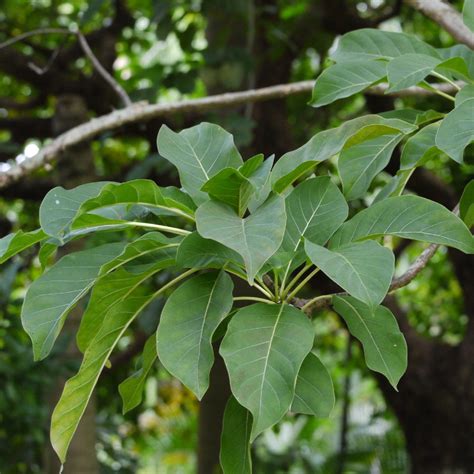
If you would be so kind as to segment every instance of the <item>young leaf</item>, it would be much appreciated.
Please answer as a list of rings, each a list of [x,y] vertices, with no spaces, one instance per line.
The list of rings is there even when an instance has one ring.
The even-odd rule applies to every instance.
[[[196,213],[197,230],[201,236],[217,241],[240,254],[244,260],[249,282],[253,283],[254,277],[264,264],[278,249],[282,241],[286,224],[285,201],[281,196],[272,196],[251,215],[243,219],[238,216],[229,206],[215,202],[209,201],[200,206]]]
[[[306,357],[299,371],[296,383],[294,400],[291,406],[291,411],[298,413],[311,415],[322,418],[329,416],[335,404],[335,398],[334,389],[331,377],[325,366],[312,351]]]
[[[384,375],[395,389],[407,366],[407,346],[403,335],[400,331],[396,319],[387,307],[379,306],[371,308],[354,298],[348,296],[344,297],[335,296],[333,300],[335,310],[345,321],[352,335],[361,341],[364,351],[366,363],[369,368]]]
[[[467,185],[464,190],[460,202],[460,217],[466,224],[470,229],[474,224],[474,180],[471,180]]]
[[[120,384],[118,388],[123,402],[123,414],[124,414],[136,407],[141,403],[143,390],[146,379],[157,358],[155,337],[151,336],[145,344],[142,356],[142,367]]]
[[[103,187],[110,182],[95,182],[81,185],[71,190],[67,190],[61,187],[54,188],[47,193],[41,204],[39,212],[40,225],[45,233],[60,240],[67,231],[83,202],[99,194]]]
[[[294,389],[298,372],[303,361],[312,348],[314,336],[314,331],[310,322],[303,313],[291,306],[272,304],[258,303],[239,310],[230,321],[227,332],[221,344],[220,351],[228,370],[232,391],[237,401],[253,414],[253,422],[251,440],[264,430],[279,421],[290,407],[294,397]]]
[[[144,293],[143,288],[137,287],[126,298],[119,300],[109,308],[101,327],[87,348],[80,368],[77,374],[67,381],[60,399],[53,412],[51,426],[51,441],[54,449],[63,464],[66,459],[66,454],[70,443],[85,410],[98,379],[112,351],[135,317],[154,299],[155,293]]]
[[[379,304],[387,294],[394,271],[394,255],[390,250],[374,241],[367,241],[346,245],[333,250],[329,250],[306,240],[305,245],[306,252],[311,261],[324,273],[350,294],[369,305]]]
[[[409,54],[414,53],[432,56],[437,59],[440,55],[434,48],[414,36],[402,33],[384,31],[376,29],[359,29],[345,34],[338,42],[337,48],[330,58],[337,62],[350,62],[355,60],[386,59],[390,59]]]
[[[310,105],[318,107],[334,102],[336,100],[349,97],[369,87],[385,77],[386,73],[386,63],[382,61],[376,61],[363,59],[361,60],[332,65],[321,74],[316,80]]]
[[[226,405],[224,415],[221,439],[220,458],[220,463],[224,474],[252,474],[252,463],[250,445],[250,435],[252,427],[252,417],[251,413],[239,404],[232,395]]]
[[[22,251],[36,244],[45,240],[48,236],[40,229],[26,233],[21,230],[15,233],[11,233],[0,239],[0,264],[1,264]]]
[[[441,123],[436,138],[436,145],[449,156],[458,163],[463,163],[463,154],[464,150],[474,139],[474,97],[464,101],[447,115]]]
[[[208,199],[206,195],[201,189],[204,184],[219,171],[227,167],[238,168],[242,163],[242,159],[234,144],[233,136],[217,125],[204,122],[196,126],[175,133],[165,125],[161,127],[157,140],[159,154],[175,165],[178,170],[183,188],[188,192],[197,204],[201,204]]]
[[[401,157],[401,163],[400,170],[406,170],[414,167],[421,166],[429,160],[436,156],[441,154],[440,150],[436,147],[436,136],[441,122],[435,122],[425,127],[408,139],[403,149]]]
[[[32,340],[35,360],[42,360],[49,354],[69,312],[76,304],[89,290],[98,278],[101,267],[108,262],[116,258],[121,252],[124,244],[118,243],[113,243],[73,253],[65,256],[52,267],[32,283],[28,290],[23,304],[21,316],[23,327]]]
[[[157,351],[161,362],[168,371],[180,380],[201,400],[209,387],[209,374],[214,361],[214,355],[212,345],[212,337],[217,328],[232,308],[233,298],[232,299],[233,284],[231,279],[224,271],[202,274],[187,281],[174,291],[168,299],[163,309],[157,333]]]
[[[474,0],[464,0],[464,4],[462,13],[463,15],[463,20],[466,25],[470,28],[470,30],[474,32]]]
[[[404,195],[385,199],[358,213],[338,230],[330,242],[330,248],[334,249],[351,242],[381,236],[386,234],[414,240],[441,244],[456,248],[466,253],[474,253],[474,239],[469,230],[459,218],[440,204],[421,197],[410,195]]]
[[[338,165],[339,172],[343,186],[344,194],[349,201],[360,198],[365,195],[371,184],[373,179],[387,166],[394,150],[403,137],[401,133],[391,133],[367,140],[344,149],[339,156]]]

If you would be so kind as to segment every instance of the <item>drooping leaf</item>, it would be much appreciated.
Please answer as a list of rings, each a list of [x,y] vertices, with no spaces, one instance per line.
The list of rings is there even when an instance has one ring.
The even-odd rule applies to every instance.
[[[208,199],[206,195],[201,189],[205,182],[221,170],[227,167],[239,167],[242,163],[242,159],[234,144],[233,136],[217,125],[208,123],[203,123],[176,133],[164,125],[160,128],[157,140],[159,154],[175,165],[178,170],[183,188],[188,192],[197,204],[200,204]]]
[[[220,351],[228,370],[232,391],[238,402],[253,414],[253,422],[251,440],[264,430],[279,421],[289,408],[293,400],[297,375],[303,361],[312,348],[314,333],[311,323],[302,313],[293,307],[285,305],[258,303],[239,310],[230,321],[226,334],[221,344]]]
[[[363,197],[369,188],[373,180],[388,164],[395,148],[404,136],[399,133],[391,133],[367,140],[344,149],[339,156],[338,165],[339,172],[343,186],[344,194],[349,201]]]
[[[459,205],[461,219],[465,222],[468,227],[472,227],[474,224],[474,180],[471,180],[467,185],[464,190],[460,202],[460,207]]]
[[[23,327],[32,340],[35,361],[43,359],[49,354],[69,312],[94,284],[103,265],[117,257],[123,249],[123,244],[119,243],[101,245],[100,246],[66,255],[47,271],[32,283],[28,290],[23,304],[21,316]]]
[[[306,357],[299,371],[296,383],[294,400],[291,406],[291,411],[298,413],[311,415],[322,418],[329,416],[335,404],[335,398],[334,389],[331,377],[325,366],[312,351]]]
[[[1,264],[22,251],[36,244],[45,240],[48,236],[40,229],[29,232],[24,232],[20,230],[14,233],[11,233],[0,239],[0,264]]]
[[[209,201],[200,206],[196,213],[197,230],[202,237],[217,241],[240,254],[244,260],[249,282],[253,283],[254,277],[268,259],[277,251],[282,241],[285,230],[286,218],[284,198],[278,196],[272,196],[250,216],[242,219],[229,207],[220,203]]]
[[[55,451],[63,464],[66,460],[66,456],[69,445],[90,399],[91,395],[99,377],[112,351],[131,323],[135,318],[153,299],[155,295],[153,292],[146,292],[141,286],[133,290],[126,298],[120,299],[108,309],[102,325],[88,346],[78,373],[67,381],[60,399],[53,412],[51,426],[51,442]]]
[[[464,4],[462,13],[463,15],[463,20],[466,25],[470,28],[470,30],[474,32],[474,0],[464,0]]]
[[[305,245],[306,252],[311,261],[329,277],[350,294],[369,305],[375,305],[380,303],[386,295],[390,285],[394,271],[394,255],[389,249],[374,241],[366,241],[345,245],[336,249],[330,250],[306,240]]]
[[[336,100],[349,97],[369,87],[385,77],[386,73],[386,63],[382,61],[361,59],[357,61],[345,62],[340,64],[336,64],[323,71],[321,75],[316,80],[310,105],[318,107],[334,102]]]
[[[145,344],[142,356],[142,366],[133,374],[122,382],[118,387],[123,403],[123,412],[124,414],[141,404],[143,391],[146,379],[157,358],[155,337],[151,336]]]
[[[441,151],[436,146],[436,136],[441,122],[435,122],[423,128],[417,133],[408,139],[403,149],[401,157],[401,169],[406,170],[414,167],[421,166],[436,156],[440,155]]]
[[[456,248],[466,253],[474,253],[474,238],[463,222],[458,217],[441,205],[421,197],[410,195],[404,195],[385,199],[358,213],[338,230],[330,242],[330,248],[337,248],[354,241],[385,235],[394,235],[403,238],[445,245]]]
[[[414,36],[402,33],[384,31],[376,29],[359,29],[345,34],[339,41],[336,50],[331,56],[334,61],[339,62],[343,62],[366,59],[390,59],[413,53],[427,55],[437,58],[439,54],[434,48]]]
[[[69,190],[59,187],[54,188],[48,192],[41,204],[39,212],[40,225],[44,232],[53,237],[57,238],[61,241],[64,234],[66,233],[82,203],[99,194],[103,187],[110,183],[106,182],[95,182],[81,185]]]
[[[464,150],[474,139],[474,98],[464,101],[447,115],[441,123],[436,138],[436,145],[450,157],[459,163],[463,163],[463,154]]]
[[[231,279],[224,271],[202,274],[187,281],[174,291],[168,299],[163,309],[157,333],[157,351],[161,362],[168,371],[180,380],[196,395],[199,400],[203,397],[209,387],[209,374],[214,361],[214,355],[212,345],[212,337],[217,328],[232,308],[233,298],[232,299],[233,284]]]
[[[458,107],[465,101],[474,98],[474,84],[468,84],[465,86],[456,94],[455,99],[455,106]]]
[[[252,474],[252,463],[250,447],[250,437],[252,426],[252,417],[251,413],[238,403],[232,395],[228,400],[224,413],[220,453],[220,463],[224,474]]]
[[[361,341],[363,346],[366,363],[369,368],[384,375],[389,381],[395,389],[407,366],[407,346],[403,335],[400,331],[396,319],[387,307],[379,306],[371,308],[358,300],[348,296],[342,297],[334,296],[333,301],[335,311],[344,319],[352,335]]]

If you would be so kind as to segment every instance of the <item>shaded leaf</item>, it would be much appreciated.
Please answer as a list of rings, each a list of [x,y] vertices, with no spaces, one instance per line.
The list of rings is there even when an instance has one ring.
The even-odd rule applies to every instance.
[[[436,146],[436,136],[441,122],[435,122],[425,127],[408,139],[402,151],[400,169],[405,170],[415,167],[421,166],[433,158],[441,154],[441,151]]]
[[[465,222],[468,227],[472,227],[474,224],[474,180],[471,180],[466,186],[463,192],[460,202],[460,215],[461,219]]]
[[[40,229],[26,233],[21,230],[14,233],[11,233],[0,239],[0,264],[3,263],[15,255],[28,248],[36,244],[45,240],[48,236]]]

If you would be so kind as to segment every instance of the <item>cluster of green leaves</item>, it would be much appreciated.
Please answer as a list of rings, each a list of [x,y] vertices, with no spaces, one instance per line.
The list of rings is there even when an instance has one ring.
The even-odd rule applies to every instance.
[[[315,135],[308,143],[275,161],[258,154],[244,162],[230,134],[215,124],[204,123],[177,133],[163,125],[158,135],[159,154],[178,168],[182,188],[163,188],[149,180],[136,180],[121,184],[105,182],[83,185],[71,190],[56,188],[47,194],[40,208],[40,230],[12,234],[0,240],[0,263],[30,246],[40,243],[39,261],[46,267],[57,247],[96,232],[122,229],[127,239],[71,253],[59,260],[30,285],[23,305],[22,322],[33,343],[35,359],[44,359],[50,352],[71,309],[90,292],[90,297],[77,334],[77,343],[84,356],[79,372],[67,382],[52,418],[51,440],[63,463],[70,442],[101,373],[118,342],[139,313],[160,295],[168,295],[156,335],[145,344],[142,367],[119,387],[126,412],[140,404],[144,380],[157,359],[200,399],[207,392],[216,343],[226,364],[233,395],[226,409],[223,429],[221,463],[225,473],[251,472],[250,443],[263,431],[278,422],[289,411],[327,417],[335,401],[331,377],[314,352],[314,327],[304,311],[313,301],[298,309],[294,300],[312,276],[319,270],[348,293],[333,297],[333,307],[363,346],[367,367],[384,375],[395,388],[407,365],[407,347],[393,314],[381,304],[390,288],[394,272],[394,252],[381,243],[385,235],[450,246],[467,253],[474,253],[474,238],[465,222],[472,226],[472,185],[467,188],[461,204],[461,219],[438,203],[402,192],[413,170],[442,151],[460,163],[464,148],[473,140],[473,58],[461,47],[442,52],[408,35],[361,29],[343,36],[333,57],[337,63],[326,70],[316,82],[313,104],[322,105],[357,92],[387,78],[392,90],[417,84],[429,74],[451,81],[460,77],[469,83],[457,94],[453,111],[447,114],[409,110],[360,117]],[[349,218],[351,201],[363,197],[400,142],[404,142],[401,171],[377,196],[372,205]],[[318,164],[337,156],[342,192],[332,176],[315,176]],[[253,292],[234,294],[234,278],[244,279]],[[177,275],[156,288],[156,276],[165,272]],[[126,229],[144,229],[148,232],[138,237]]]

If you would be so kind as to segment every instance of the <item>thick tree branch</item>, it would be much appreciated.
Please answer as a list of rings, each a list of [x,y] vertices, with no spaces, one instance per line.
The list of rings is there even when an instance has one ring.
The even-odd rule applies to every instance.
[[[91,120],[68,131],[59,136],[49,144],[42,148],[37,155],[17,165],[13,165],[7,170],[0,174],[0,189],[19,179],[23,176],[51,162],[64,150],[79,143],[89,140],[103,132],[121,127],[128,124],[146,121],[158,117],[167,117],[180,113],[201,113],[217,109],[230,107],[243,104],[282,98],[311,91],[314,85],[314,81],[302,81],[289,84],[284,84],[246,91],[222,94],[196,99],[188,100],[167,104],[159,104],[137,103],[125,108]],[[430,95],[430,91],[417,87],[413,87],[400,92],[399,95]],[[370,94],[382,94],[388,89],[386,85],[379,85],[366,92]],[[448,84],[440,84],[438,88],[447,91],[453,91],[453,87]]]
[[[405,3],[418,10],[438,24],[445,30],[451,34],[457,41],[466,45],[473,49],[474,49],[474,33],[465,25],[459,12],[450,5],[441,0],[405,0]]]

